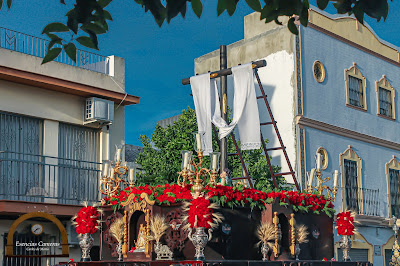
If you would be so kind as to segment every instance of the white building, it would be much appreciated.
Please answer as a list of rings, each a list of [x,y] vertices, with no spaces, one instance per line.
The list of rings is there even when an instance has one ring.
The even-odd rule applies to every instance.
[[[102,160],[109,159],[114,152],[114,145],[125,139],[125,106],[139,103],[139,97],[125,94],[125,68],[124,59],[114,56],[106,57],[78,50],[76,65],[63,53],[53,62],[40,65],[48,41],[1,28],[0,49],[0,223],[0,257],[2,265],[15,265],[18,260],[23,265],[38,265],[39,260],[53,264],[60,261],[68,261],[68,257],[64,258],[6,258],[4,253],[6,240],[10,229],[16,218],[28,213],[43,212],[59,219],[69,234],[69,257],[79,261],[81,251],[77,245],[76,235],[69,220],[80,209],[82,201],[96,202],[99,200],[98,183]],[[22,242],[39,241],[61,243],[62,237],[61,230],[51,221],[38,217],[32,217],[17,226],[13,246],[16,241]],[[14,248],[13,255],[38,255],[61,254],[62,248],[52,248],[51,250],[30,252],[22,248]],[[34,224],[40,224],[44,231],[38,235],[32,234],[31,229]],[[93,258],[98,257],[98,246],[93,249]],[[99,235],[95,241],[97,246]]]
[[[398,48],[379,39],[370,27],[362,25],[350,17],[335,17],[319,11],[310,10],[309,27],[299,26],[300,35],[296,36],[290,33],[285,25],[281,26],[274,23],[267,24],[259,20],[259,14],[253,13],[244,18],[245,30],[244,39],[228,46],[228,67],[264,59],[268,66],[259,69],[259,74],[292,165],[296,170],[297,178],[302,188],[306,188],[306,173],[315,167],[315,158],[317,151],[325,155],[322,165],[323,177],[332,177],[334,170],[339,170],[339,189],[334,206],[338,212],[347,207],[355,210],[358,214],[357,219],[362,223],[357,227],[360,235],[353,239],[353,247],[350,254],[353,260],[368,260],[376,265],[388,265],[393,239],[393,233],[386,220],[394,214],[399,215],[400,167],[398,159],[400,155],[400,138],[398,132],[400,128],[398,90],[400,90],[400,80],[398,76],[400,68]],[[195,59],[195,73],[200,74],[219,70],[219,51],[217,50]],[[269,138],[268,148],[279,146],[271,125],[262,127],[265,138]],[[283,172],[287,172],[285,159],[280,151],[271,152],[274,164],[283,165]],[[265,104],[259,99],[260,122],[269,122]],[[341,259],[341,252],[338,248],[339,237],[335,237],[335,257]],[[233,93],[228,91],[228,103]],[[228,78],[228,88],[232,81]],[[326,183],[332,187],[332,181]]]

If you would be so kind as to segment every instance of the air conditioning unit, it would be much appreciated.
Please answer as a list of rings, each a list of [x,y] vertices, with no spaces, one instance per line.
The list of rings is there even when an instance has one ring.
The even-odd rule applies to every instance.
[[[86,99],[86,103],[84,113],[84,124],[92,123],[94,122],[98,122],[102,124],[110,124],[113,122],[114,118],[114,102],[107,100],[99,98],[93,97]]]

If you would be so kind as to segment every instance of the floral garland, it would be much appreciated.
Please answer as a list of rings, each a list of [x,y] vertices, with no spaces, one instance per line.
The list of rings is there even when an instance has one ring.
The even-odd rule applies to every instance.
[[[99,218],[100,214],[99,212],[95,207],[91,206],[87,206],[82,208],[81,208],[76,216],[71,219],[73,220],[76,227],[76,231],[79,235],[84,234],[92,234],[96,233],[99,228]]]
[[[350,235],[354,235],[355,228],[354,223],[354,215],[349,211],[345,211],[337,214],[337,222],[336,220],[337,226],[336,226],[338,234],[339,235],[345,235],[349,236]]]
[[[292,205],[294,211],[320,213],[324,213],[331,217],[334,212],[333,205],[330,201],[326,200],[324,196],[313,194],[302,193],[294,191],[272,191],[267,193],[255,189],[217,185],[215,188],[208,186],[205,187],[205,195],[211,202],[216,203],[222,207],[227,206],[232,208],[239,206],[248,206],[252,208],[258,207],[265,210],[265,206],[274,202],[278,202],[285,206]],[[193,199],[191,192],[191,185],[181,187],[175,184],[164,184],[166,185],[149,186],[149,185],[130,188],[117,192],[110,197],[105,197],[102,201],[103,205],[112,205],[115,210],[120,209],[122,202],[126,201],[129,195],[133,194],[135,203],[143,200],[140,196],[143,192],[149,195],[149,200],[155,200],[157,205],[167,204],[168,205],[180,202],[192,201]]]

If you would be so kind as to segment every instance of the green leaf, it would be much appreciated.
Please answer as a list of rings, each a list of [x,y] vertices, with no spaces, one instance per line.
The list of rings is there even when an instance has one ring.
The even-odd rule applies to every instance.
[[[7,0],[7,5],[8,9],[10,9],[12,5],[12,0]]]
[[[236,0],[225,0],[226,2],[226,8],[229,15],[232,16],[234,13],[236,9],[237,4]]]
[[[354,6],[353,8],[353,12],[357,20],[362,24],[363,24],[364,17],[364,13],[363,6],[361,2],[357,2]]]
[[[220,16],[226,9],[226,0],[218,0],[217,9],[217,15]]]
[[[3,0],[0,0],[0,11],[3,5]]]
[[[308,14],[309,4],[308,0],[304,0],[303,2],[303,6],[300,14],[300,22],[303,26],[307,26],[308,22]]]
[[[64,44],[64,49],[69,58],[70,58],[76,63],[77,48],[76,47],[74,43],[69,43],[65,45]]]
[[[111,15],[107,10],[103,10],[104,14],[104,19],[112,21],[113,20]]]
[[[62,23],[56,22],[48,24],[44,29],[43,28],[42,34],[53,32],[68,32],[69,30],[69,28],[65,25]]]
[[[324,10],[327,6],[329,4],[329,0],[317,0],[317,5],[319,9]]]
[[[251,8],[255,11],[256,11],[260,12],[262,8],[259,0],[246,0],[246,2],[250,8]]]
[[[191,2],[192,8],[197,17],[200,18],[203,10],[203,6],[201,2],[201,0],[191,0]]]
[[[94,49],[98,49],[96,45],[94,44],[92,39],[89,37],[85,36],[81,36],[77,38],[76,41],[82,45],[86,47]]]
[[[289,19],[288,24],[288,28],[293,34],[298,35],[298,29],[294,22],[295,20],[295,18],[293,17]]]
[[[112,1],[113,0],[98,0],[98,4],[103,8],[104,8],[109,5]]]
[[[57,58],[60,53],[61,53],[62,49],[63,48],[53,48],[48,51],[41,64],[44,64],[48,62],[52,61],[56,58]]]
[[[97,24],[89,23],[88,24],[82,25],[81,28],[83,30],[86,32],[89,30],[95,33],[96,34],[102,34],[106,33],[106,30],[101,26]]]

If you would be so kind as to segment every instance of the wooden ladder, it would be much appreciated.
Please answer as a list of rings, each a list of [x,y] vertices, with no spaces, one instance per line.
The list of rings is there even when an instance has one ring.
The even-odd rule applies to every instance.
[[[270,118],[271,122],[266,122],[260,123],[260,127],[261,126],[273,125],[275,133],[279,141],[279,146],[270,148],[267,148],[264,139],[261,129],[260,134],[262,146],[268,165],[272,178],[275,187],[277,188],[278,186],[276,181],[276,177],[280,176],[291,175],[295,185],[298,191],[300,191],[299,185],[295,176],[295,173],[292,167],[287,154],[286,149],[284,145],[275,120],[273,115],[264,90],[261,82],[259,77],[257,68],[254,69],[255,76],[259,86],[262,96],[258,96],[257,99],[263,99],[268,111]],[[289,170],[288,172],[274,173],[273,166],[272,166],[268,152],[270,151],[274,151],[277,150],[281,150],[286,160]],[[244,176],[242,177],[232,178],[232,180],[247,180],[251,188],[253,188],[253,185],[247,169],[247,167],[244,161],[240,150],[238,146],[233,132],[230,134],[237,152],[235,153],[228,154],[228,156],[239,156],[242,167],[244,171]]]

